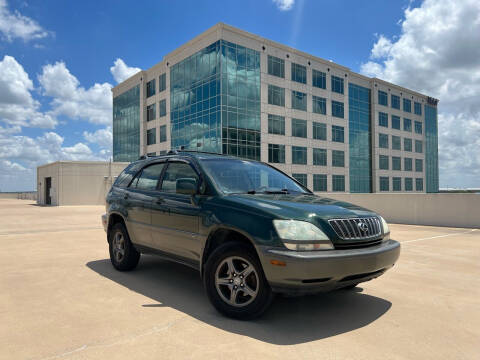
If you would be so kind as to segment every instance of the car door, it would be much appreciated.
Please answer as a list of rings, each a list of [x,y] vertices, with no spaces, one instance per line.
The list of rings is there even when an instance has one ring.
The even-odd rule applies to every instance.
[[[133,180],[124,196],[128,209],[128,214],[127,218],[129,223],[130,237],[132,238],[132,242],[141,245],[152,247],[151,235],[152,227],[152,222],[151,218],[152,214],[152,202],[154,201],[160,176],[166,163],[156,163],[147,166],[142,169]]]
[[[177,180],[194,179],[198,185],[199,177],[197,173],[187,161],[173,161],[169,160],[168,165],[162,176],[159,193],[159,197],[152,207],[152,225],[154,237],[153,240],[157,248],[161,249],[178,258],[192,264],[197,265],[200,258],[200,239],[199,232],[200,206],[193,201],[191,195],[182,194],[177,192]]]

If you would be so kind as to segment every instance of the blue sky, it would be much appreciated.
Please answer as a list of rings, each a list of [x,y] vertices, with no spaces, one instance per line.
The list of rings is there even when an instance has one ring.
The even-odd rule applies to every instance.
[[[476,1],[317,1],[313,0],[181,1],[146,1],[141,3],[132,1],[36,1],[0,0],[0,190],[7,191],[35,189],[35,165],[60,159],[107,159],[111,152],[111,97],[108,89],[118,83],[112,74],[117,74],[117,80],[135,72],[134,68],[147,69],[161,60],[164,55],[220,21],[333,61],[368,75],[373,75],[440,98],[440,186],[480,187],[480,140],[480,107],[477,100],[480,93],[480,69],[478,47],[480,40],[480,7]],[[465,76],[465,84],[457,84]],[[459,171],[467,176],[458,177]],[[459,57],[464,59],[459,67]]]

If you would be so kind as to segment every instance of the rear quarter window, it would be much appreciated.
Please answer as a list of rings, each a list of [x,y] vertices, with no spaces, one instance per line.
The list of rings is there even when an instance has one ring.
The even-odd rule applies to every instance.
[[[119,175],[114,183],[114,186],[125,188],[128,187],[128,186],[132,179],[135,175],[140,169],[142,165],[141,163],[133,163],[129,165],[128,165]]]

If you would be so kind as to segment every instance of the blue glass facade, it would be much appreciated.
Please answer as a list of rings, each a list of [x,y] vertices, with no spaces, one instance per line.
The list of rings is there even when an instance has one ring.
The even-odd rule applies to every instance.
[[[260,54],[256,51],[225,41],[220,40],[193,55],[174,65],[170,70],[171,82],[170,86],[171,94],[171,125],[172,129],[171,148],[177,148],[183,145],[185,149],[192,149],[229,154],[241,157],[260,160]]]
[[[138,159],[140,152],[140,87],[138,85],[114,98],[113,101],[113,161],[124,162],[130,162]]]
[[[435,193],[439,191],[439,183],[438,160],[438,131],[437,108],[429,105],[425,105],[425,155],[426,189],[426,193]]]
[[[355,193],[370,193],[372,188],[371,163],[371,111],[370,109],[371,95],[370,89],[351,83],[349,83],[349,164],[350,192]]]

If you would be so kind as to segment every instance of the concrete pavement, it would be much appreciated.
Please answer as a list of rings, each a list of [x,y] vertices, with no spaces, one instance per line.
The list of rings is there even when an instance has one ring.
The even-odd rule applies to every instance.
[[[342,291],[300,298],[278,298],[263,318],[250,322],[236,321],[220,316],[207,301],[198,274],[191,269],[150,256],[142,256],[138,269],[129,273],[116,272],[110,264],[105,234],[100,223],[101,206],[42,207],[28,201],[16,200],[0,200],[0,359],[224,359],[369,359],[479,359],[480,352],[480,230],[400,225],[391,225],[392,237],[402,242],[402,254],[397,265],[381,278],[363,284],[355,291]]]

